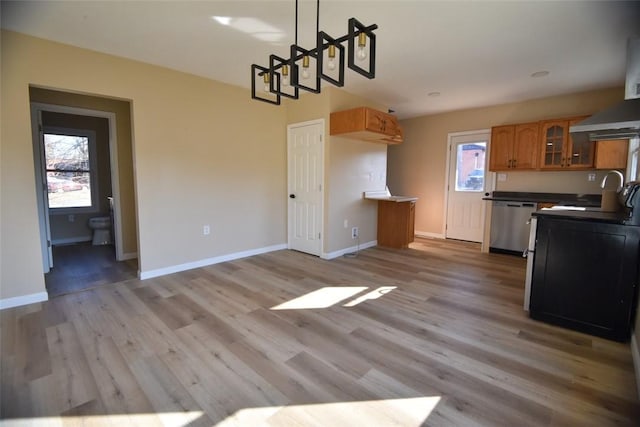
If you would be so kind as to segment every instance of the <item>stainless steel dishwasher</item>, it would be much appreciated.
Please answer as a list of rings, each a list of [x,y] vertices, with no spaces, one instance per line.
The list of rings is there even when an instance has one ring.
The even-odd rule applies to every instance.
[[[532,212],[536,211],[538,205],[533,202],[493,201],[491,219],[490,246],[490,252],[506,253],[522,255],[528,245],[530,226],[527,224],[531,217]]]

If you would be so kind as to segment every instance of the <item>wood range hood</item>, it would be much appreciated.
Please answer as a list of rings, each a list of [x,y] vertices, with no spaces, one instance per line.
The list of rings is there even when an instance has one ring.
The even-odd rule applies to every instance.
[[[353,109],[330,113],[330,135],[379,143],[390,144],[399,144],[403,142],[403,133],[396,117],[388,113],[383,112],[367,107],[359,107]]]

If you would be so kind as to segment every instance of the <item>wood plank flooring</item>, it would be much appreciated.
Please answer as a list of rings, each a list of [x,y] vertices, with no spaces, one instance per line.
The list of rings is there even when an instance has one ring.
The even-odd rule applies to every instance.
[[[500,254],[482,254],[476,244],[419,238],[408,250],[369,248],[355,257],[328,261],[291,251],[280,251],[143,281],[135,279],[54,298],[48,302],[0,311],[1,399],[0,416],[8,426],[19,422],[28,425],[349,426],[579,426],[640,425],[640,413],[629,346],[532,321],[522,309],[525,260]]]
[[[108,285],[137,277],[137,260],[135,259],[120,262],[116,261],[114,245],[100,245],[94,246],[89,242],[66,245],[53,245],[54,268],[44,276],[47,291],[50,298],[99,286]]]

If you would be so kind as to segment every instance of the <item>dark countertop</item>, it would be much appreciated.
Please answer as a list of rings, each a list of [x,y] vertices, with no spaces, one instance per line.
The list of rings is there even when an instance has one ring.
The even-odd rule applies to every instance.
[[[487,196],[482,200],[499,201],[530,202],[543,203],[551,203],[559,205],[594,207],[600,207],[601,203],[601,194],[580,194],[558,193],[515,192],[495,191],[491,193],[485,193]]]
[[[549,210],[543,209],[532,213],[533,216],[540,217],[549,217],[561,219],[566,219],[595,222],[604,223],[619,224],[623,225],[627,215],[623,212],[603,212],[598,209],[589,209],[584,211],[574,210]]]

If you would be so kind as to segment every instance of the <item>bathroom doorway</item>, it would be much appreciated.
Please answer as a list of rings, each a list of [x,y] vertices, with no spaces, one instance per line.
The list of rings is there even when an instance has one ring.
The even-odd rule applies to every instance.
[[[133,169],[129,102],[34,88],[30,88],[35,171],[38,194],[38,209],[45,280],[49,297],[137,277],[137,224],[133,186]],[[120,105],[109,107],[112,103],[125,104],[126,110]],[[124,127],[118,122],[124,117],[126,122]],[[102,224],[102,230],[96,230],[96,224]],[[101,239],[94,239],[98,231]]]

